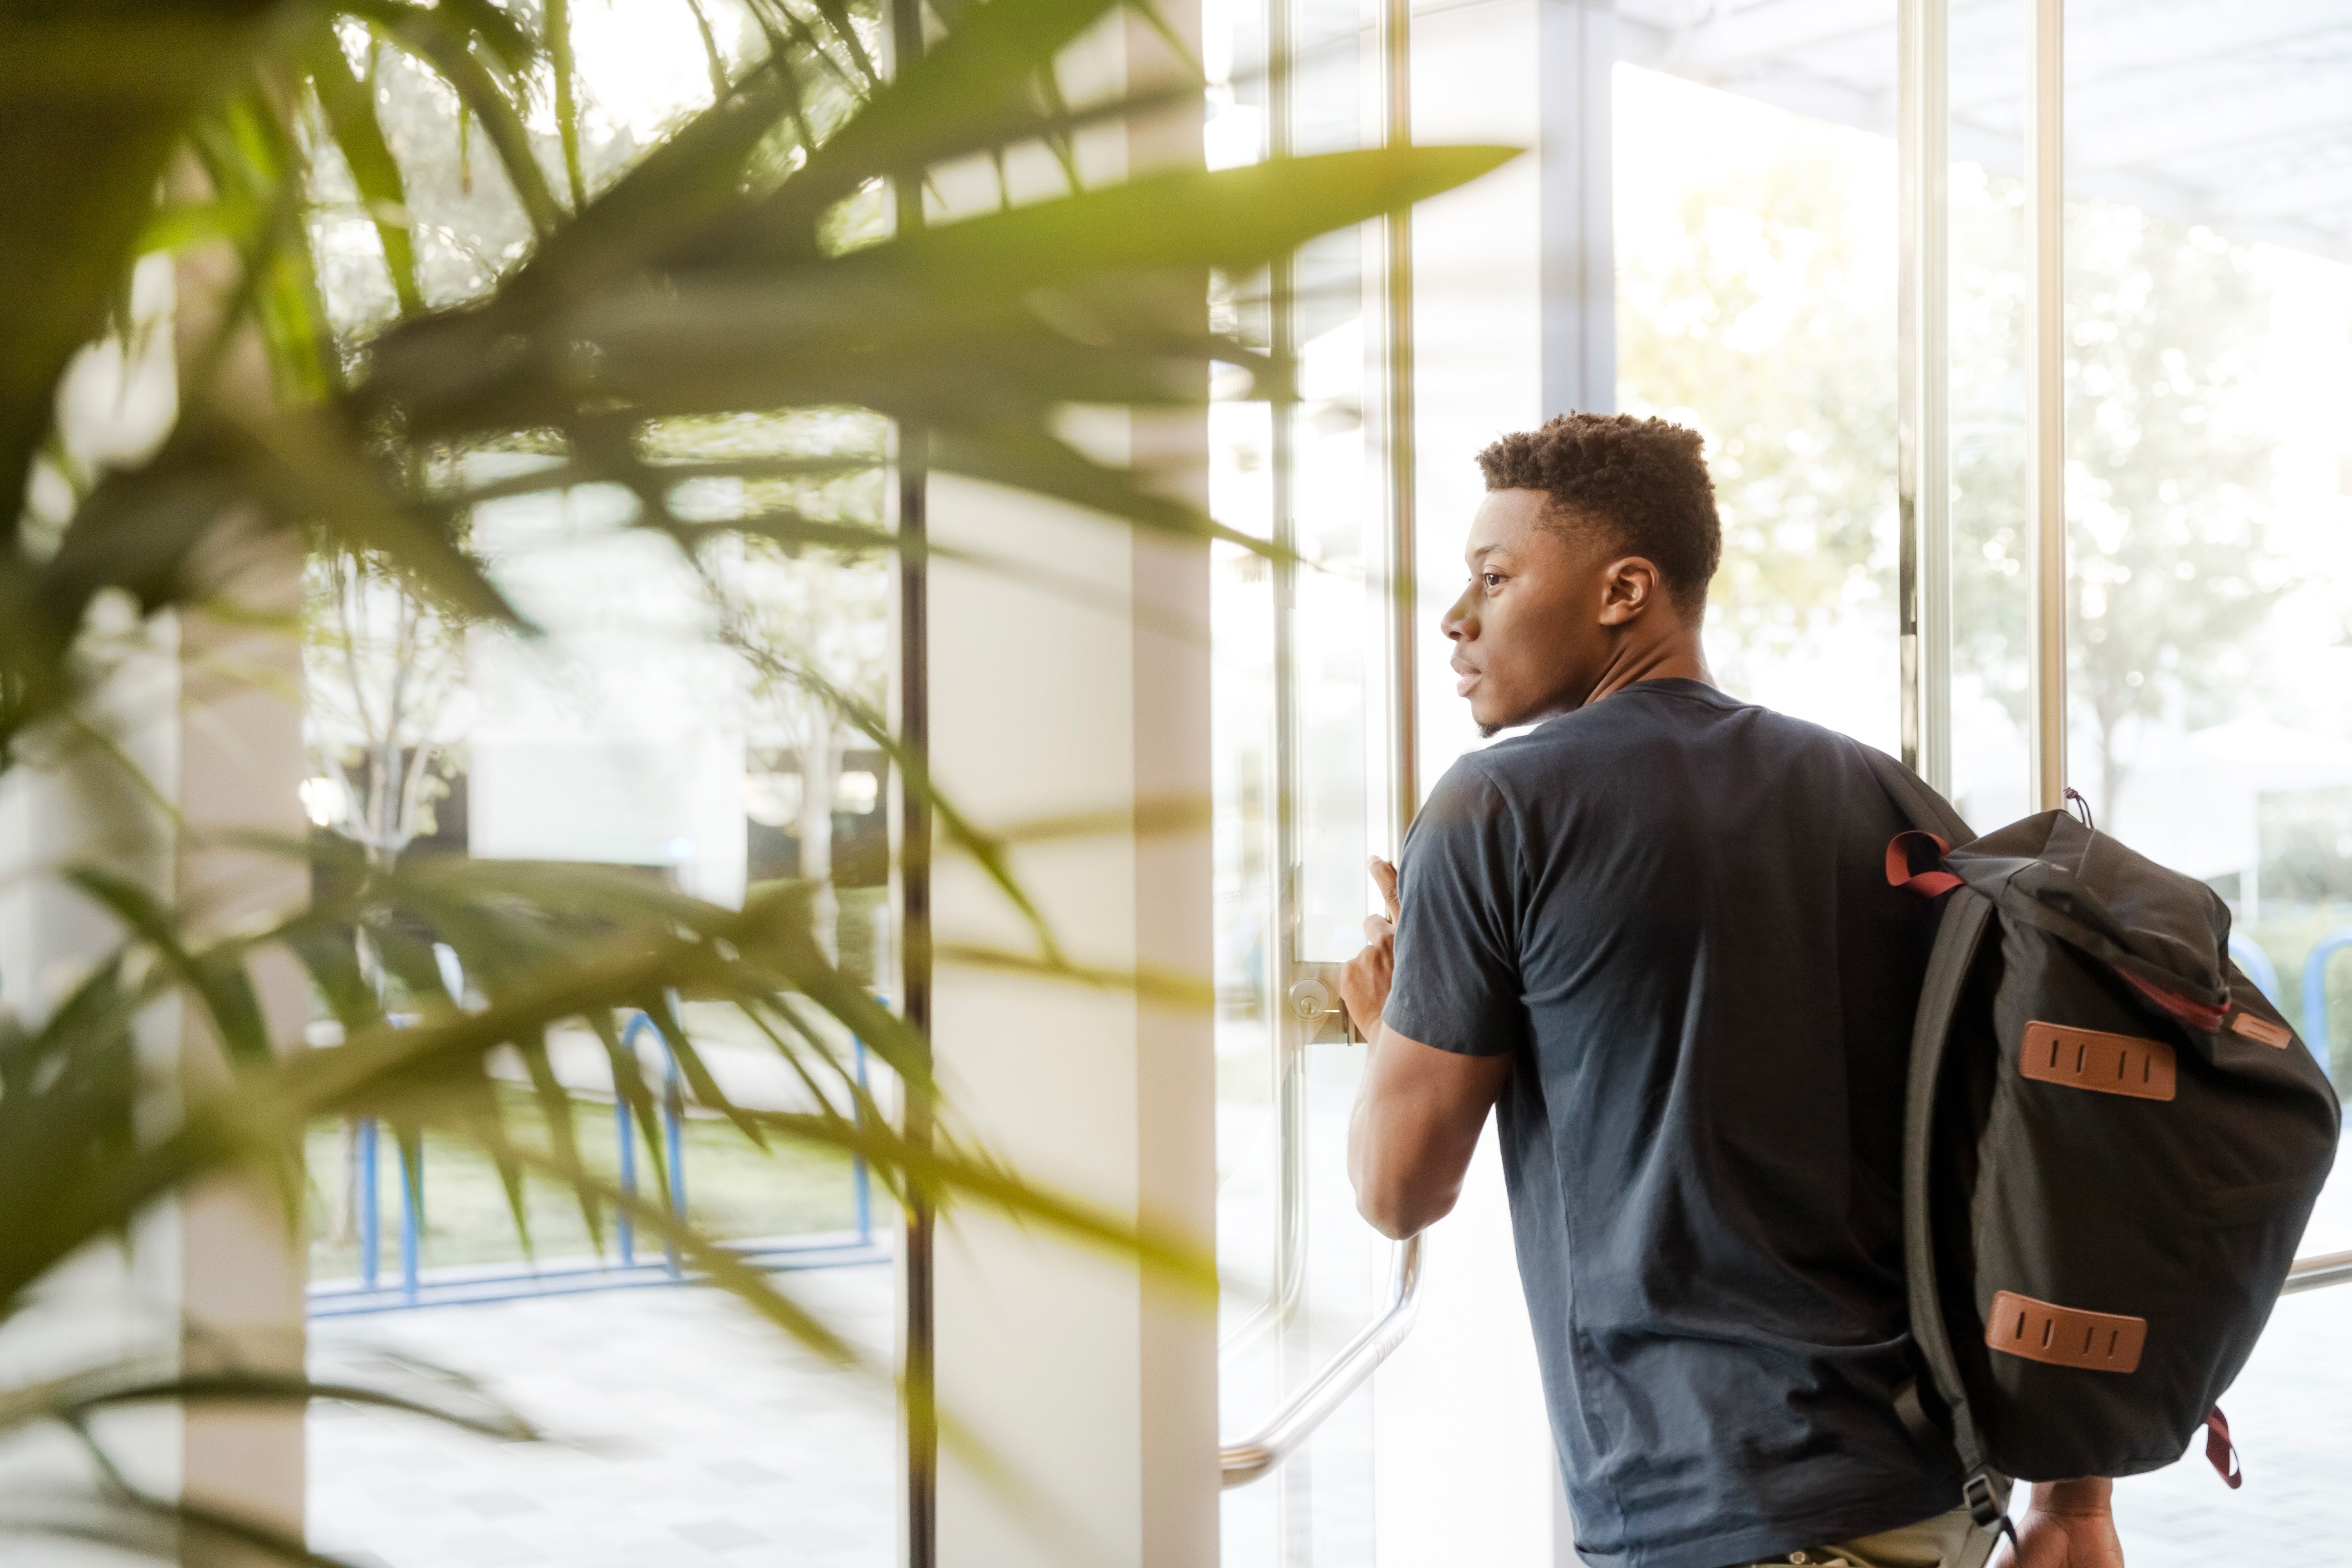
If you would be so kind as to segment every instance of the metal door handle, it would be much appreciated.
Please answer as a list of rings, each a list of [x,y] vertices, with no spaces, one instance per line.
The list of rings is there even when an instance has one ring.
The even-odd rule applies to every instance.
[[[1258,1430],[1238,1443],[1221,1447],[1222,1487],[1231,1488],[1259,1479],[1286,1458],[1400,1344],[1411,1330],[1417,1312],[1421,1277],[1422,1238],[1417,1236],[1395,1246],[1387,1306]]]
[[[2294,1261],[2281,1289],[2281,1295],[2352,1282],[2352,1250],[2300,1258]]]
[[[1292,1016],[1308,1027],[1307,1039],[1349,1044],[1362,1043],[1352,1020],[1339,998],[1339,977],[1342,965],[1330,963],[1308,963],[1297,964],[1294,969],[1307,972],[1286,990],[1285,1000]]]

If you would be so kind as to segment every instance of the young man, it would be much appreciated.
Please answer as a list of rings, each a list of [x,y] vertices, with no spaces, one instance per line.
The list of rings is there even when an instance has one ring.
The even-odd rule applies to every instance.
[[[1520,1265],[1580,1555],[1597,1568],[1699,1568],[1845,1560],[1860,1568],[1980,1568],[1991,1544],[1959,1509],[1957,1465],[1908,1436],[1894,1405],[1910,1370],[1900,1237],[1900,1127],[1909,1027],[1930,933],[1930,908],[1885,882],[1884,848],[1904,826],[1850,739],[1727,697],[1710,683],[1699,628],[1721,534],[1697,434],[1655,420],[1571,414],[1480,454],[1488,489],[1465,552],[1471,581],[1444,620],[1459,686],[1483,731],[1539,727],[1459,760],[1423,805],[1396,872],[1375,863],[1391,907],[1342,980],[1345,1003],[1374,1046],[1350,1135],[1349,1167],[1362,1214],[1390,1237],[1412,1236],[1452,1208],[1489,1107],[1496,1107]],[[2104,1480],[2044,1486],[2022,1525],[2022,1568],[2121,1568]]]

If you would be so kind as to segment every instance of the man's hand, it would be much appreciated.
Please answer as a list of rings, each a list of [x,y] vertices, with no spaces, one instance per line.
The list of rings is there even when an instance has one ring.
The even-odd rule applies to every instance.
[[[1509,1055],[1475,1056],[1437,1048],[1386,1029],[1381,1019],[1393,976],[1394,932],[1399,910],[1397,869],[1375,856],[1370,868],[1385,901],[1387,915],[1367,918],[1367,947],[1342,968],[1341,1000],[1370,1048],[1349,1135],[1348,1169],[1361,1215],[1383,1234],[1402,1241],[1451,1211],[1458,1196],[1483,1126],[1513,1065]]]
[[[2009,1552],[2005,1543],[1994,1560],[1997,1568],[2124,1568],[2125,1560],[2111,1513],[2112,1481],[2101,1479],[2034,1483],[2032,1503],[2018,1525],[2019,1551]]]
[[[1399,913],[1396,868],[1377,856],[1370,860],[1370,872],[1383,897],[1387,915],[1367,917],[1363,927],[1368,945],[1344,965],[1339,983],[1341,999],[1360,1037],[1369,1042],[1376,1039],[1393,976],[1395,923]]]

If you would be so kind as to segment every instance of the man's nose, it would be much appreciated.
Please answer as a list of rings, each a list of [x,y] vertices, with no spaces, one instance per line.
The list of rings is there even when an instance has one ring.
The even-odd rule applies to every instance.
[[[1470,606],[1470,593],[1466,590],[1445,613],[1441,621],[1441,629],[1450,639],[1464,640],[1475,637],[1475,617]]]

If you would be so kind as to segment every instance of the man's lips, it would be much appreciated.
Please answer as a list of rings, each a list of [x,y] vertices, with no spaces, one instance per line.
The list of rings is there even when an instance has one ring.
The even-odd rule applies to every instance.
[[[1457,661],[1451,661],[1451,667],[1457,676],[1456,697],[1466,697],[1483,672],[1473,667],[1466,666]]]

